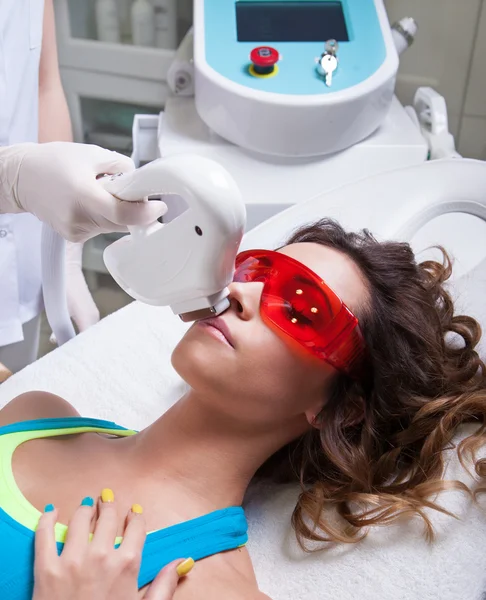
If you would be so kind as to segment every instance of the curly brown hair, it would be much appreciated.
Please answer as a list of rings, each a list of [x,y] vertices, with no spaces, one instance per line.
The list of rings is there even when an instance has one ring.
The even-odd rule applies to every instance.
[[[307,542],[355,542],[365,537],[368,526],[389,524],[403,515],[418,515],[424,520],[426,539],[433,540],[433,527],[423,508],[427,507],[449,514],[431,496],[448,489],[459,489],[474,496],[486,487],[470,490],[464,483],[444,481],[444,449],[450,444],[459,424],[476,421],[478,429],[458,445],[457,451],[464,468],[466,457],[472,460],[478,479],[486,477],[486,460],[476,460],[476,452],[486,441],[486,369],[475,348],[481,337],[481,328],[473,318],[454,314],[453,302],[444,285],[452,273],[451,261],[442,247],[443,263],[428,261],[417,264],[412,248],[407,243],[389,242],[380,243],[366,230],[359,233],[348,233],[336,222],[325,219],[295,232],[287,243],[312,242],[333,248],[348,255],[359,267],[370,292],[371,304],[357,311],[367,348],[366,378],[360,382],[338,374],[328,400],[318,416],[319,427],[282,449],[262,467],[260,474],[271,473],[278,480],[298,479],[303,487],[291,521],[303,549],[309,549]],[[351,505],[362,507],[359,511],[352,511]],[[328,518],[332,511],[340,518]]]

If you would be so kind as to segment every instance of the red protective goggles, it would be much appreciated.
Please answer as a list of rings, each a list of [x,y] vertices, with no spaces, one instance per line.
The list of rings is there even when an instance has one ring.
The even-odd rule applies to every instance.
[[[311,270],[299,262],[281,253],[265,250],[251,250],[240,253],[236,258],[234,282],[262,282],[264,285],[261,297],[260,309],[262,318],[267,324],[278,333],[287,336],[318,358],[325,361],[337,369],[356,378],[364,355],[364,342],[357,319],[337,295]]]

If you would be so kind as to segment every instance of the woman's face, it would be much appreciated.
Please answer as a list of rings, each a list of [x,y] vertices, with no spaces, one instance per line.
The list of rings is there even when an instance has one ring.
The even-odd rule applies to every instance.
[[[174,368],[196,393],[225,413],[252,423],[275,422],[280,419],[284,422],[312,411],[317,414],[324,403],[326,388],[337,373],[330,365],[298,349],[267,326],[260,316],[260,300],[263,288],[263,282],[231,283],[231,307],[218,318],[227,329],[229,341],[215,328],[200,322],[192,326],[175,349],[171,359]],[[314,243],[300,243],[287,246],[280,251],[305,265],[321,277],[355,313],[367,301],[367,290],[359,269],[350,258],[336,250]]]

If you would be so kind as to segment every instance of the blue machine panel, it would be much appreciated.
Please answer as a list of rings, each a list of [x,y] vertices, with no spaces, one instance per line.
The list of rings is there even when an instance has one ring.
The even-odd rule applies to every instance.
[[[386,59],[386,47],[374,0],[307,0],[303,1],[287,0],[204,0],[206,62],[218,73],[233,82],[257,90],[280,94],[301,95],[313,95],[331,93],[344,90],[363,82],[376,72]],[[250,53],[257,46],[270,46],[280,53],[277,72],[271,77],[255,77],[250,72]],[[317,72],[315,59],[324,52],[325,42],[330,39],[336,39],[339,43],[338,57],[339,65],[333,76],[332,86],[328,88]]]

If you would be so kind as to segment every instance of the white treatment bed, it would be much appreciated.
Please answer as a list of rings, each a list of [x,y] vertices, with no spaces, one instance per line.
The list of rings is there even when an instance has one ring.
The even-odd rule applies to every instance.
[[[250,489],[246,504],[250,528],[249,548],[262,590],[275,600],[371,600],[382,599],[405,600],[482,600],[486,591],[486,513],[473,506],[469,500],[455,492],[442,495],[442,504],[457,514],[459,521],[435,514],[430,515],[439,535],[434,545],[427,545],[422,536],[419,522],[373,529],[364,541],[352,546],[338,546],[308,556],[299,550],[289,523],[298,490],[293,486],[281,487],[266,485]],[[416,252],[434,243],[442,243],[456,257],[460,275],[451,286],[460,308],[475,316],[485,325],[486,256],[486,163],[458,159],[432,162],[371,177],[295,205],[246,234],[242,247],[276,247],[296,226],[327,216],[336,218],[348,229],[368,228],[380,238],[412,239]],[[148,306],[135,302],[101,322],[10,379],[0,387],[0,407],[20,393],[33,389],[50,391],[68,399],[83,415],[108,419],[133,428],[142,428],[160,415],[182,394],[184,386],[169,364],[170,352],[187,327],[167,309]],[[446,477],[472,483],[451,454]],[[431,219],[443,213],[455,213],[433,223]],[[457,213],[468,213],[477,217],[476,222]]]

